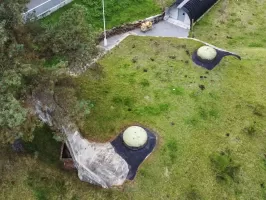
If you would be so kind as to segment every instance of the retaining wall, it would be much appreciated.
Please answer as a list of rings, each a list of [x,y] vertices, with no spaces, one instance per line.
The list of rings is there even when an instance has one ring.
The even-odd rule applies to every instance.
[[[148,18],[138,21],[137,21],[130,23],[125,24],[117,27],[111,28],[113,29],[106,30],[106,37],[108,38],[112,36],[128,32],[129,31],[133,30],[140,27],[142,23],[148,21],[152,21],[153,24],[155,24],[164,19],[165,12],[162,12],[164,13],[158,15],[152,16]],[[104,32],[103,32],[99,35],[98,40],[101,41],[104,39]]]

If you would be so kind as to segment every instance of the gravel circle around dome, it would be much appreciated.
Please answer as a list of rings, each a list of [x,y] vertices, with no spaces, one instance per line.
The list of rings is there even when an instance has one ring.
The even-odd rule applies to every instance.
[[[138,169],[140,165],[152,152],[156,145],[156,141],[157,139],[155,133],[150,130],[146,128],[141,126],[137,126],[139,128],[134,128],[136,126],[134,126],[133,125],[133,130],[131,126],[127,129],[119,134],[111,143],[111,144],[114,148],[116,152],[117,153],[128,163],[129,167],[129,172],[127,178],[129,180],[133,180],[135,177]],[[134,130],[138,130],[142,132],[145,136],[145,131],[147,135],[147,139],[145,143],[144,142],[143,144],[144,140],[141,140],[143,145],[142,144],[139,148],[137,147],[133,147],[127,146],[129,145],[124,142],[124,137],[125,131],[128,135],[128,129],[130,133],[135,133],[131,131]]]
[[[217,54],[213,60],[202,59],[202,58],[198,56],[198,50],[200,49],[199,47],[192,55],[192,59],[195,64],[200,66],[209,70],[211,70],[217,66],[225,56],[233,56],[241,60],[241,57],[238,55],[230,52],[224,51],[217,49],[215,49]],[[208,49],[211,51],[213,50]],[[214,55],[213,53],[212,58]],[[211,57],[212,56],[208,57],[211,58]]]

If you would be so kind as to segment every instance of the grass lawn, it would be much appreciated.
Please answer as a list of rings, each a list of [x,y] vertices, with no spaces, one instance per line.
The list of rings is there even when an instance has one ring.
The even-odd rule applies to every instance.
[[[249,35],[252,30],[265,30],[264,19],[266,3],[259,1],[251,3],[244,0],[236,2],[231,0],[227,10],[227,19],[221,27],[216,27],[218,22],[223,19],[221,12],[225,1],[222,1],[195,26],[194,32],[195,36],[219,47],[223,47],[236,52],[242,56],[243,60],[239,61],[232,57],[225,58],[220,65],[212,71],[208,71],[193,64],[189,55],[202,44],[194,41],[182,39],[142,37],[130,36],[117,47],[97,63],[102,70],[97,72],[90,70],[81,76],[76,78],[78,99],[83,100],[90,100],[95,105],[90,114],[84,121],[79,123],[81,130],[85,137],[95,140],[106,141],[116,136],[123,127],[133,123],[141,123],[152,129],[158,133],[159,142],[155,150],[141,167],[134,181],[126,183],[123,187],[106,190],[79,181],[75,173],[65,172],[58,167],[58,163],[53,159],[59,153],[55,150],[51,151],[51,159],[43,159],[48,151],[35,150],[40,152],[38,158],[31,155],[17,157],[9,152],[0,154],[0,169],[2,173],[0,181],[0,199],[35,199],[40,200],[49,199],[82,199],[86,200],[105,199],[160,200],[158,199],[181,200],[207,199],[205,200],[266,199],[266,137],[266,80],[265,53],[262,32],[254,31],[253,36]],[[246,23],[247,12],[252,14],[254,10],[258,11],[252,23]],[[37,130],[49,134],[49,130],[44,128]],[[246,27],[238,30],[243,22]],[[33,144],[28,146],[34,149],[37,146]],[[48,141],[48,136],[45,140],[48,147]],[[259,45],[250,45],[252,42]],[[41,144],[37,139],[36,143]]]
[[[106,25],[108,29],[122,24],[135,21],[140,20],[153,15],[159,14],[162,12],[161,5],[170,5],[173,1],[166,0],[161,1],[153,0],[133,0],[135,1],[127,0],[122,1],[116,0],[109,0],[105,2],[106,14]],[[69,9],[75,4],[79,4],[83,5],[87,8],[88,12],[87,14],[88,20],[93,27],[97,31],[103,29],[102,14],[102,0],[95,1],[83,0],[74,0],[73,2],[65,6],[42,20],[45,23],[56,23],[56,22],[62,13]]]
[[[252,1],[245,0],[237,1],[221,0],[218,5],[213,8],[194,28],[194,36],[205,41],[209,41],[221,47],[233,49],[234,48],[238,50],[241,48],[257,48],[266,47],[266,40],[265,35],[266,27],[264,22],[266,17],[266,3],[263,1]]]

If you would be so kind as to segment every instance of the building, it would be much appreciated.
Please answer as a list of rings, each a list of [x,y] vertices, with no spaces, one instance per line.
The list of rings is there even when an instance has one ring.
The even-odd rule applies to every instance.
[[[190,29],[191,25],[196,22],[220,0],[176,0],[176,2],[166,11],[165,18],[168,22],[175,24],[187,29]]]

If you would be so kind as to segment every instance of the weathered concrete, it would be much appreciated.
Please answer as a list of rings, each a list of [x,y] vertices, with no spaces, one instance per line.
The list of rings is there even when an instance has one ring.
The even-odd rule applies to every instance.
[[[77,169],[80,180],[94,184],[100,185],[105,188],[118,185],[122,185],[126,179],[129,171],[128,163],[119,155],[115,151],[113,146],[109,143],[94,143],[90,142],[82,137],[78,131],[73,134],[72,132],[68,132],[64,127],[64,131],[67,136],[66,143],[69,149]]]

